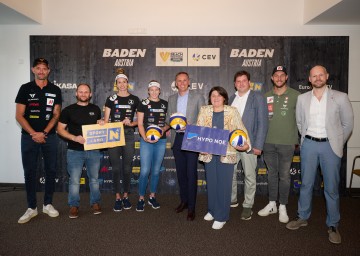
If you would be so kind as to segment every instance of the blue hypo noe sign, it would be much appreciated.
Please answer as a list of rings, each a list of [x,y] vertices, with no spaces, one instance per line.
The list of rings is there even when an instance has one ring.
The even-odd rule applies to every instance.
[[[212,154],[217,155],[226,155],[226,151],[228,144],[229,131],[227,130],[191,125],[187,125],[184,136],[182,144],[182,149],[192,151]]]

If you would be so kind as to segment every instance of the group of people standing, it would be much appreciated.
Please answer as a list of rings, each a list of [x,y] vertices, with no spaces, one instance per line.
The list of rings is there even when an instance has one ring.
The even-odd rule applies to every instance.
[[[114,180],[115,201],[113,211],[129,210],[132,206],[129,199],[132,162],[135,141],[134,131],[137,126],[140,137],[140,156],[139,197],[135,211],[144,212],[146,191],[150,180],[148,203],[154,209],[160,208],[156,195],[160,171],[166,147],[166,130],[171,130],[171,145],[174,155],[179,186],[180,202],[174,212],[179,213],[187,209],[187,221],[194,221],[197,192],[197,165],[199,160],[204,162],[207,182],[208,212],[203,219],[213,221],[212,229],[221,229],[229,219],[230,208],[239,206],[237,195],[237,165],[240,161],[244,171],[244,197],[241,219],[251,220],[256,190],[256,171],[258,156],[263,155],[268,171],[268,181],[269,203],[257,213],[261,217],[279,212],[279,221],[286,224],[287,229],[294,230],[306,225],[311,213],[312,191],[319,163],[324,177],[324,189],[327,206],[327,223],[330,243],[341,243],[338,225],[340,219],[339,202],[340,164],[344,145],[353,130],[353,114],[351,104],[347,95],[329,88],[326,83],[329,75],[323,66],[315,66],[310,70],[309,81],[314,89],[303,94],[287,86],[288,75],[285,66],[276,66],[272,73],[273,88],[264,95],[251,89],[250,74],[246,71],[239,71],[234,76],[235,93],[230,96],[224,88],[219,86],[210,89],[207,106],[204,97],[189,89],[190,79],[186,72],[176,73],[175,82],[178,92],[170,96],[167,102],[160,98],[161,84],[153,79],[148,85],[148,98],[142,100],[128,91],[128,77],[122,72],[115,77],[117,93],[107,98],[105,105],[105,114],[102,120],[100,108],[90,102],[92,94],[89,84],[79,84],[76,90],[77,102],[61,110],[61,90],[47,80],[50,70],[48,61],[39,57],[33,64],[34,81],[22,85],[16,98],[16,119],[22,127],[21,149],[24,169],[28,208],[18,222],[25,223],[38,214],[36,202],[36,180],[37,158],[40,148],[44,155],[45,185],[43,212],[55,218],[60,214],[51,203],[55,185],[57,133],[68,141],[67,168],[69,175],[69,218],[78,218],[80,199],[79,191],[82,168],[85,163],[89,180],[91,208],[94,214],[101,214],[98,176],[101,154],[99,150],[84,151],[85,140],[82,135],[81,125],[123,122],[126,145],[108,149]],[[247,134],[248,140],[243,146],[227,146],[226,156],[219,156],[203,152],[197,153],[181,149],[185,128],[178,130],[170,129],[169,118],[174,112],[186,115],[187,124],[230,130],[241,129]],[[290,189],[290,169],[295,147],[299,140],[298,131],[301,137],[301,184],[297,218],[290,223],[286,208]],[[162,136],[153,142],[146,137],[146,127],[156,125],[162,129]]]

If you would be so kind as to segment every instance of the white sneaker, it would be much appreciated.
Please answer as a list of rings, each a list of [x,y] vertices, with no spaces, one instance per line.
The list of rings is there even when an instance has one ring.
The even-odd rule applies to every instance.
[[[34,209],[28,208],[25,213],[18,221],[18,223],[22,224],[26,223],[32,219],[30,218],[36,217],[38,213],[37,208]]]
[[[287,223],[289,222],[289,218],[287,214],[286,206],[284,205],[280,205],[279,208],[279,221],[282,223]]]
[[[231,202],[230,206],[231,208],[235,208],[239,206],[239,204],[236,200],[236,202]]]
[[[51,205],[53,204],[47,204],[49,205],[44,206],[46,205],[43,205],[43,213],[47,214],[51,217],[55,217],[59,216],[59,212]]]
[[[269,214],[273,214],[277,213],[277,210],[276,203],[272,201],[273,202],[268,202],[270,203],[263,208],[263,209],[258,212],[258,215],[261,216],[268,216]]]
[[[214,218],[209,212],[204,216],[204,220],[209,221],[215,220],[214,219]]]
[[[214,221],[213,225],[212,226],[213,229],[217,230],[222,229],[226,222],[222,222]]]

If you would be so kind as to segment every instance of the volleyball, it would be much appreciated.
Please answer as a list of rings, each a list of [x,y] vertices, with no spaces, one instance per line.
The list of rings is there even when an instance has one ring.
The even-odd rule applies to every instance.
[[[161,138],[163,133],[161,128],[159,126],[155,125],[152,125],[148,126],[146,130],[146,134],[145,134],[148,139],[153,141],[156,140],[157,140]]]
[[[247,137],[246,133],[243,130],[239,129],[235,129],[237,130],[233,130],[229,135],[229,143],[234,147],[239,146],[243,146],[246,141],[247,141]]]
[[[170,125],[173,129],[178,130],[182,129],[182,128],[186,127],[186,119],[185,115],[184,115],[180,113],[175,113],[170,116]]]

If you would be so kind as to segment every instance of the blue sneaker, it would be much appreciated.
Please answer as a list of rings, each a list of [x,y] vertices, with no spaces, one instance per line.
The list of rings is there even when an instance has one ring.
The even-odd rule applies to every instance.
[[[124,198],[123,198],[122,202],[123,200],[123,206],[125,210],[131,209],[132,206],[128,198],[128,197]]]
[[[149,197],[148,204],[152,206],[153,209],[158,209],[160,208],[160,204],[157,202],[155,197]]]
[[[143,199],[142,199],[140,200],[139,200],[137,204],[136,211],[141,212],[145,211],[144,210],[145,203]]]
[[[117,199],[115,202],[113,209],[115,212],[119,212],[122,211],[122,201],[121,199]]]

